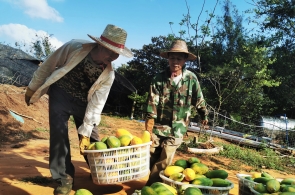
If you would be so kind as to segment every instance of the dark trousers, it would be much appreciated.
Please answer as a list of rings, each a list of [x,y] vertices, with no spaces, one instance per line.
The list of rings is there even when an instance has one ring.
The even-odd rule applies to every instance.
[[[73,116],[75,123],[76,128],[80,127],[83,122],[84,115],[86,110],[87,104],[79,99],[75,98],[54,84],[50,86],[49,95],[49,119],[50,131],[49,162],[49,166],[51,174],[53,179],[63,179],[68,177],[68,175],[74,178],[75,172],[75,168],[71,161],[71,157],[70,144],[68,133],[68,121],[71,115]],[[98,136],[97,138],[91,138],[90,142],[94,142],[98,140]],[[88,165],[87,157],[85,155],[84,157]],[[77,145],[80,143],[72,143]]]

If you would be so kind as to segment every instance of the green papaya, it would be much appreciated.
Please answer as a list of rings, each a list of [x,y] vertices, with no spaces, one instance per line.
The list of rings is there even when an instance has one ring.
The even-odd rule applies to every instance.
[[[264,177],[260,177],[256,178],[253,180],[254,182],[259,183],[266,184],[267,181],[271,179],[270,178]]]
[[[182,159],[178,159],[180,160],[176,160],[174,163],[175,166],[179,166],[184,168],[184,169],[188,168],[189,165],[187,164],[189,164],[186,160]]]
[[[212,170],[208,171],[208,172],[204,174],[207,178],[217,178],[226,179],[228,177],[228,173],[224,170]]]
[[[191,184],[205,186],[211,186],[213,185],[213,181],[209,178],[205,178],[207,177],[203,178],[197,178],[191,181]]]
[[[282,180],[281,183],[281,184],[294,185],[295,185],[295,178],[286,178]]]
[[[263,171],[261,174],[261,177],[267,177],[265,178],[276,179],[274,177],[266,172]]]
[[[186,188],[186,190],[184,191],[184,195],[202,195],[202,193],[200,189],[196,187],[190,187]]]
[[[156,182],[154,183],[150,186],[157,194],[158,195],[175,195],[177,194],[177,190],[174,188],[164,183],[160,182]]]
[[[273,193],[278,192],[280,189],[280,182],[275,179],[269,179],[271,180],[267,181],[265,185],[266,185],[266,188],[268,192]]]
[[[157,195],[157,194],[154,190],[154,189],[149,186],[144,186],[141,190],[141,195]]]
[[[227,187],[231,185],[232,183],[229,181],[224,179],[218,178],[212,178],[211,180],[213,181],[213,185],[211,186],[218,187]]]

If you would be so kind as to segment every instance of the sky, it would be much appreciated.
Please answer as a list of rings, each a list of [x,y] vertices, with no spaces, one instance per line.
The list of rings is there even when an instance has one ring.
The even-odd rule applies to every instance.
[[[141,49],[143,45],[151,43],[151,38],[178,32],[181,29],[179,23],[183,19],[183,15],[188,13],[187,5],[189,8],[192,22],[197,22],[199,15],[201,25],[208,17],[208,13],[212,12],[217,0],[0,0],[0,10],[1,14],[0,21],[0,43],[10,45],[14,47],[15,42],[28,44],[36,40],[36,34],[40,37],[51,35],[50,40],[51,44],[56,48],[60,47],[64,43],[73,39],[84,39],[92,41],[86,34],[99,37],[108,24],[113,24],[127,30],[127,40],[125,46],[130,49]],[[251,0],[231,0],[239,11],[240,14],[247,9],[252,8]],[[121,56],[112,63],[117,67],[133,59]],[[223,0],[219,0],[218,4],[215,11],[215,15],[222,15],[222,6]],[[204,1],[205,3],[202,14],[200,15],[202,8]],[[171,28],[170,22],[174,23]]]

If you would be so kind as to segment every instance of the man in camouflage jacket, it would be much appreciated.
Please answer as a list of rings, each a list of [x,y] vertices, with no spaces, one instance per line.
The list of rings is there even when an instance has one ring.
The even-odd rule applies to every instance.
[[[195,107],[202,120],[200,122],[204,125],[208,124],[206,104],[196,75],[190,71],[184,68],[185,62],[189,60],[195,60],[196,56],[189,52],[188,52],[186,43],[180,39],[173,42],[169,51],[160,53],[160,56],[168,59],[169,65],[164,71],[156,75],[153,79],[150,86],[147,106],[146,111],[146,121],[145,119],[146,130],[150,132],[152,137],[153,143],[150,152],[151,156],[150,161],[150,176],[146,185],[150,185],[155,182],[160,181],[159,173],[172,163],[173,158],[177,148],[181,145],[183,138],[187,131],[192,107]]]

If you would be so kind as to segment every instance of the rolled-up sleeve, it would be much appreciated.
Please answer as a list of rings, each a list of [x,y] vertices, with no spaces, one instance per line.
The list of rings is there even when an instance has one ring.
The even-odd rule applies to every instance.
[[[156,119],[157,117],[157,106],[159,103],[159,92],[156,87],[156,82],[154,78],[152,82],[151,82],[149,91],[148,96],[146,107],[146,119]]]
[[[115,77],[114,71],[111,71],[107,79],[101,83],[99,89],[94,92],[91,98],[88,103],[85,114],[84,118],[83,123],[78,129],[78,133],[85,136],[90,137],[92,130],[95,125],[99,125],[99,124],[101,120],[101,114],[108,97],[111,87],[114,81]]]

